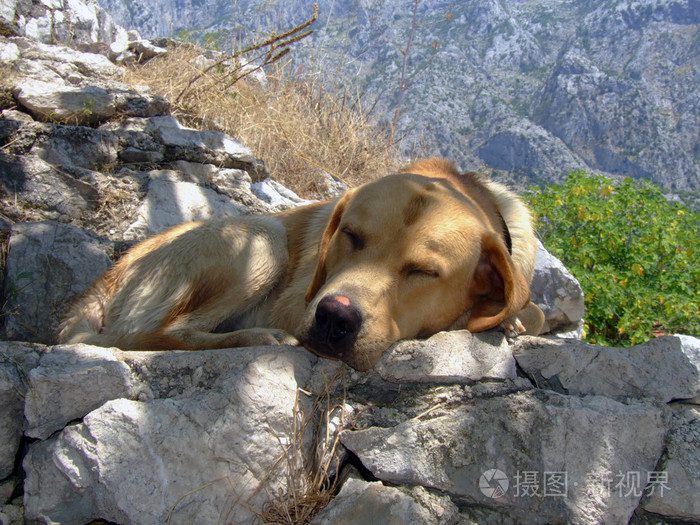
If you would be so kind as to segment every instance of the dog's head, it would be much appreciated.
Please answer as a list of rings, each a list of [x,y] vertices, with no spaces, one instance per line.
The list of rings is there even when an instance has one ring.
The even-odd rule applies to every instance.
[[[529,300],[529,285],[511,259],[502,218],[486,203],[480,203],[455,176],[450,165],[417,165],[409,166],[410,173],[391,175],[350,191],[337,203],[321,240],[319,261],[306,295],[308,306],[296,335],[307,348],[322,356],[340,359],[355,369],[366,370],[372,367],[391,344],[401,339],[428,336],[449,328],[465,328],[475,332],[493,328],[525,306]]]

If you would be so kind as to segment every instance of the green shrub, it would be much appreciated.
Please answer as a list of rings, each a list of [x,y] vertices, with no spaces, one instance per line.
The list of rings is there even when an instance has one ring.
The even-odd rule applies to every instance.
[[[625,180],[618,184],[606,178],[577,171],[570,174],[564,183],[532,191],[529,199],[543,243],[551,253],[560,259],[580,282],[585,294],[586,307],[584,337],[592,343],[618,345],[638,344],[659,333],[700,334],[700,215],[666,199],[659,188],[646,181]]]

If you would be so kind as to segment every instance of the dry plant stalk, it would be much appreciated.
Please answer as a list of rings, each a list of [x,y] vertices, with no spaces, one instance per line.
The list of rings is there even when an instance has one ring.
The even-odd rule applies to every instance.
[[[197,75],[193,76],[175,99],[175,104],[179,103],[183,96],[195,82],[215,68],[228,68],[228,74],[231,79],[227,85],[229,87],[246,76],[257,70],[274,63],[289,53],[291,44],[299,42],[312,34],[313,30],[304,31],[318,19],[318,4],[314,3],[314,11],[312,17],[303,23],[279,35],[274,33],[261,43],[251,45],[239,51],[235,52],[230,56],[226,55],[204,69]],[[257,58],[261,61],[260,65],[254,69],[243,72],[243,67],[239,61],[240,57],[258,51],[264,51]]]
[[[340,441],[338,431],[333,432],[333,427],[343,428],[346,416],[344,395],[341,403],[335,404],[331,402],[331,387],[346,370],[342,365],[331,380],[326,383],[325,391],[317,397],[308,413],[305,410],[299,393],[308,394],[298,389],[293,417],[291,440],[289,444],[283,447],[284,451],[280,459],[285,465],[287,479],[283,489],[276,492],[268,490],[269,500],[257,517],[260,525],[303,525],[309,523],[312,517],[327,505],[337,493],[338,476],[331,477],[331,472],[339,473],[340,467],[336,452]],[[310,456],[304,454],[304,441],[313,424],[314,438]],[[331,422],[339,416],[339,423]]]
[[[290,62],[278,62],[268,68],[265,87],[248,77],[231,85],[225,68],[202,65],[201,51],[189,45],[183,45],[162,56],[132,68],[127,72],[126,81],[132,84],[148,85],[154,92],[174,101],[184,89],[185,94],[173,106],[173,113],[187,125],[203,130],[212,129],[222,131],[245,143],[265,163],[274,179],[306,198],[326,197],[327,188],[321,169],[352,187],[377,177],[395,168],[395,151],[388,131],[379,128],[363,113],[358,94],[329,92],[320,73],[301,80],[292,75]]]

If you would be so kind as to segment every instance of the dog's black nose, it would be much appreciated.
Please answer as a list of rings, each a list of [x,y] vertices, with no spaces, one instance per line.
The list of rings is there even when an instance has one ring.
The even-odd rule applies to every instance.
[[[362,316],[359,310],[353,305],[349,299],[343,296],[328,295],[322,298],[317,306],[315,316],[314,339],[323,346],[324,353],[334,357],[342,357],[343,353],[352,346],[362,325]]]

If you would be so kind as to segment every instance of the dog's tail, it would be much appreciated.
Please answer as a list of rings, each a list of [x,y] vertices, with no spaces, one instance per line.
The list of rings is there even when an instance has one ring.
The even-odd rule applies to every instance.
[[[106,292],[103,282],[100,280],[72,305],[68,313],[60,325],[58,332],[58,343],[88,343],[90,339],[100,334],[104,326],[105,312],[105,298]]]
[[[105,347],[115,347],[125,350],[171,350],[176,349],[189,350],[190,346],[183,340],[177,337],[160,332],[150,333],[144,332],[128,334],[111,334],[104,331],[104,326],[108,293],[104,281],[100,280],[74,303],[59,327],[58,334],[58,343],[63,344],[77,344],[81,343]]]

